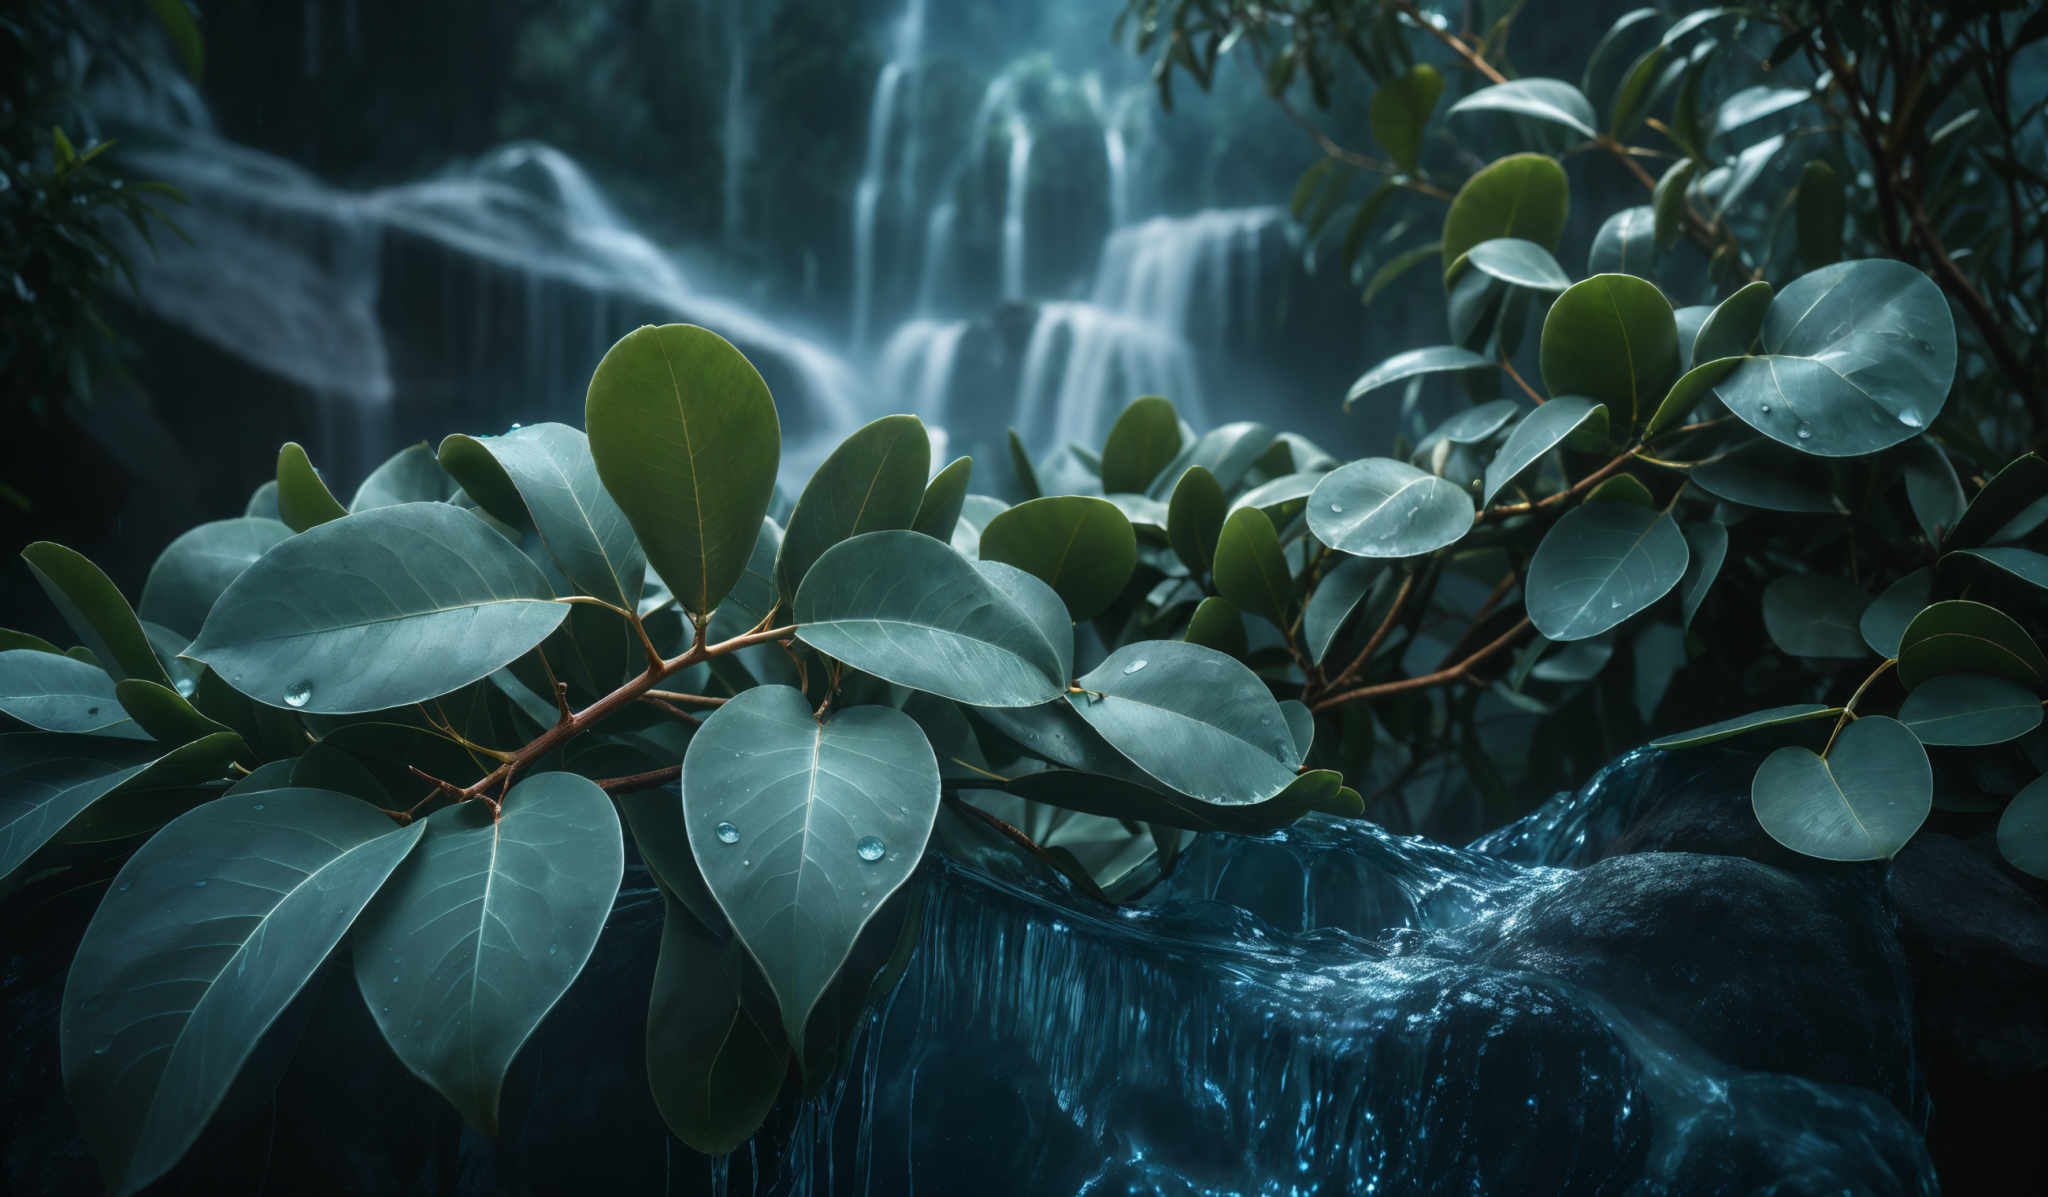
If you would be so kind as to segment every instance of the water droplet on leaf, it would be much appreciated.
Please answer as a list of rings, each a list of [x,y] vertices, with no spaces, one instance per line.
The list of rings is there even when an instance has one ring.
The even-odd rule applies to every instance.
[[[287,689],[284,696],[284,700],[287,706],[295,709],[305,707],[312,697],[312,685],[310,681],[300,681]]]
[[[252,806],[252,810],[259,812],[265,810],[265,804],[261,803],[257,803]]]
[[[196,682],[191,678],[187,677],[178,679],[175,684],[175,688],[180,695],[188,698],[196,691]]]
[[[1332,503],[1329,508],[1332,513],[1342,513],[1344,509],[1342,504]]]
[[[1924,419],[1916,408],[1905,408],[1898,413],[1898,419],[1903,425],[1914,428],[1924,427]]]
[[[886,850],[884,843],[877,837],[870,835],[861,837],[857,843],[856,850],[859,857],[864,861],[872,863],[881,860],[885,854]]]
[[[1797,439],[1804,440],[1810,439],[1812,435],[1812,429],[1807,424],[1801,423],[1796,430]]]
[[[728,822],[721,822],[715,829],[715,835],[721,842],[729,845],[738,843],[740,839],[740,833],[734,825]]]
[[[1139,658],[1126,665],[1122,671],[1123,674],[1128,675],[1134,674],[1146,668],[1149,662],[1143,658]]]

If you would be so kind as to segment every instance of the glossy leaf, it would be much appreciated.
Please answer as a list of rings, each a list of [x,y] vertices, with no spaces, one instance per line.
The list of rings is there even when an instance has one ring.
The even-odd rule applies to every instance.
[[[190,638],[196,636],[215,600],[244,570],[267,551],[293,534],[282,521],[245,517],[201,524],[173,540],[152,566],[140,598],[139,617],[161,624]]]
[[[1316,586],[1305,609],[1303,623],[1305,645],[1311,660],[1322,661],[1328,653],[1338,634],[1387,574],[1387,567],[1379,562],[1362,558],[1346,557],[1326,573]]]
[[[297,442],[288,442],[280,448],[277,464],[277,501],[280,519],[296,533],[348,514],[347,510],[335,497],[312,465],[304,449]]]
[[[2008,523],[2048,493],[2048,461],[2036,453],[2030,452],[2013,460],[1994,474],[1974,496],[1948,539],[1948,547],[1972,546],[1992,542]]]
[[[349,504],[351,512],[408,502],[447,501],[458,491],[455,481],[441,467],[433,450],[421,443],[409,446],[392,456],[373,470],[358,487]]]
[[[1579,641],[1610,629],[1659,600],[1679,583],[1690,560],[1686,539],[1668,514],[1626,503],[1596,503],[1573,508],[1546,532],[1531,561],[1526,585],[1528,613],[1538,632],[1552,641]]]
[[[1545,155],[1523,153],[1502,158],[1475,173],[1460,189],[1447,211],[1440,248],[1447,268],[1480,242],[1500,237],[1517,237],[1554,251],[1564,228],[1569,206],[1569,186],[1560,164]]]
[[[1844,507],[1830,490],[1831,482],[1821,465],[1760,437],[1748,446],[1738,447],[1692,470],[1690,478],[1702,491],[1728,501],[1767,510],[1801,514],[1840,514]]]
[[[1932,593],[1933,569],[1922,568],[1904,575],[1894,582],[1866,607],[1859,620],[1859,633],[1872,650],[1882,657],[1889,659],[1899,656],[1901,639],[1914,617],[1927,605]]]
[[[869,533],[828,549],[808,574],[792,608],[801,640],[825,654],[885,680],[978,706],[1031,706],[1053,700],[1066,686],[1062,660],[1070,656],[1048,638],[1046,630],[967,560],[928,537],[907,530]]]
[[[778,1022],[773,992],[737,938],[719,938],[672,898],[668,902],[649,1000],[646,1040],[646,1067],[654,1100],[670,1130],[694,1150],[720,1156],[738,1148],[757,1130],[775,1101],[787,1072],[789,1049]]]
[[[1310,529],[1322,543],[1356,556],[1380,558],[1409,557],[1436,551],[1461,539],[1472,527],[1476,514],[1470,495],[1456,484],[1393,459],[1367,458],[1347,464],[1327,475],[1310,495],[1307,518]]]
[[[160,748],[132,740],[39,733],[0,735],[0,880],[8,877],[75,821],[87,808],[142,772],[158,755]]]
[[[1510,285],[1543,292],[1561,292],[1570,286],[1571,280],[1547,249],[1533,242],[1519,238],[1505,237],[1481,242],[1466,253],[1465,260],[1471,267]]]
[[[118,702],[140,728],[159,743],[174,746],[186,744],[204,737],[229,732],[229,728],[201,713],[178,691],[154,682],[132,678],[121,681],[115,688]]]
[[[1452,106],[1448,112],[1498,111],[1558,126],[1589,140],[1599,136],[1593,127],[1596,118],[1591,104],[1577,88],[1561,80],[1538,78],[1524,78],[1496,84],[1475,91]]]
[[[972,459],[964,456],[956,459],[940,470],[927,484],[911,526],[914,530],[948,543],[959,523],[967,497],[972,475]]]
[[[1715,389],[1731,411],[1760,432],[1803,453],[1831,458],[1870,454],[1917,436],[1942,412],[1958,357],[1953,320],[1942,290],[1912,266],[1885,258],[1840,263],[1808,274],[1789,285],[1772,300],[1760,333],[1760,355],[1747,359]]]
[[[1745,285],[1713,308],[1701,325],[1691,345],[1691,360],[1698,365],[1724,358],[1744,356],[1750,352],[1761,330],[1774,293],[1770,283],[1759,280]]]
[[[1077,620],[1091,618],[1105,610],[1123,590],[1136,565],[1136,536],[1130,523],[1114,504],[1094,496],[1062,495],[1026,501],[995,516],[983,530],[978,547],[981,559],[1005,563],[1027,571],[1053,587]]]
[[[99,664],[117,679],[135,676],[169,685],[169,680],[131,606],[98,566],[73,550],[51,542],[39,541],[22,548],[21,555],[44,592]]]
[[[1157,396],[1144,396],[1127,406],[1113,425],[1103,446],[1101,479],[1104,492],[1143,493],[1180,452],[1182,437],[1178,414],[1170,400]]]
[[[1621,210],[1608,217],[1597,232],[1588,256],[1587,272],[1592,275],[1612,273],[1646,275],[1653,267],[1656,256],[1654,209],[1647,204]]]
[[[1956,526],[1967,504],[1956,473],[1945,452],[1937,445],[1923,436],[1907,442],[1901,449],[1903,478],[1909,503],[1916,521],[1930,544],[1939,544],[1944,534]]]
[[[1846,579],[1821,574],[1793,574],[1776,577],[1765,587],[1762,598],[1762,617],[1767,634],[1780,651],[1795,657],[1857,659],[1865,656],[1868,651],[1859,631],[1860,616],[1871,600],[1862,589]]]
[[[1248,637],[1239,607],[1220,594],[1202,598],[1191,615],[1182,639],[1190,643],[1212,649],[1241,659],[1248,649]]]
[[[1522,417],[1487,467],[1485,473],[1483,501],[1490,504],[1500,491],[1549,452],[1585,428],[1587,436],[1604,436],[1607,425],[1607,412],[1604,406],[1579,396],[1562,396],[1553,399]]]
[[[1175,554],[1194,574],[1207,573],[1212,565],[1217,539],[1226,516],[1227,502],[1222,488],[1212,473],[1201,465],[1188,467],[1173,489],[1168,509],[1168,537]]]
[[[1939,675],[1951,673],[1976,673],[1999,677],[2034,686],[2048,678],[2048,659],[2020,624],[1994,607],[1967,600],[1949,600],[1930,604],[1914,616],[1901,637],[1898,657],[1900,678],[1910,690]]]
[[[1214,566],[1214,584],[1218,593],[1242,610],[1283,628],[1293,605],[1293,579],[1271,520],[1260,509],[1248,507],[1235,510],[1226,520],[1218,537]]]
[[[2048,590],[2048,555],[2013,546],[1991,546],[1983,548],[1961,550],[1945,558],[1943,562],[1954,561],[1962,564],[1991,567],[1979,573],[2014,579],[2041,590]]]
[[[2034,731],[2043,721],[2042,700],[2027,689],[2003,678],[1964,674],[1946,674],[1928,679],[1906,696],[1897,718],[1925,744],[1939,746],[1983,746],[2008,742]]]
[[[1689,628],[1703,600],[1717,578],[1727,555],[1728,537],[1726,526],[1715,519],[1688,526],[1684,531],[1689,552],[1687,568],[1679,586],[1682,614],[1681,627]]]
[[[720,603],[744,570],[772,498],[780,454],[780,427],[773,400],[758,372],[734,346],[708,330],[687,324],[637,328],[614,344],[596,368],[586,396],[585,422],[589,448],[599,479],[636,534],[647,561],[687,613],[701,620]],[[924,483],[924,467],[919,465],[917,485]]]
[[[133,723],[116,698],[116,683],[104,670],[64,655],[24,648],[0,651],[0,713],[44,731],[74,734],[92,734],[129,739],[148,739],[147,735]]]
[[[1771,837],[1796,852],[1826,860],[1853,861],[1886,859],[1896,854],[1921,826],[1932,807],[1932,772],[1924,748],[1909,728],[1886,716],[1864,716],[1843,729],[1825,757],[1801,746],[1778,748],[1759,768],[1752,783],[1752,803],[1760,824]]]
[[[1755,731],[1823,718],[1832,718],[1841,714],[1841,708],[1817,704],[1794,704],[1761,710],[1651,740],[1651,746],[1659,748],[1696,747]]]
[[[83,1130],[115,1193],[135,1192],[163,1173],[192,1146],[265,1031],[288,1006],[419,837],[419,828],[401,828],[353,798],[313,789],[275,789],[220,799],[181,816],[141,847],[120,871],[87,929],[69,973],[62,1006],[61,1039],[65,1084]]]
[[[776,568],[778,590],[786,600],[794,596],[810,567],[827,550],[851,537],[872,531],[909,528],[918,513],[929,468],[929,442],[924,427],[914,416],[887,416],[863,426],[832,451],[807,484],[786,526]]]
[[[389,709],[443,695],[493,673],[543,641],[568,615],[568,606],[552,601],[546,580],[530,560],[475,517],[445,503],[416,503],[377,508],[324,524],[280,544],[237,578],[217,602],[187,655],[204,662],[228,684],[260,702],[311,713],[348,714]]]
[[[892,708],[866,706],[841,709],[820,723],[801,692],[785,687],[760,687],[741,694],[709,716],[690,743],[683,765],[682,798],[691,844],[702,874],[740,940],[759,963],[777,999],[786,1036],[800,1052],[811,1011],[880,905],[908,879],[923,855],[939,805],[939,773],[932,749],[913,719]]]
[[[1346,407],[1372,391],[1422,375],[1449,372],[1463,373],[1478,370],[1499,368],[1493,360],[1460,346],[1445,345],[1407,351],[1394,355],[1361,375],[1350,387],[1344,401]]]
[[[381,1031],[406,1067],[448,1099],[469,1123],[488,1134],[496,1134],[502,1081],[515,1055],[582,970],[612,909],[623,874],[623,837],[610,798],[590,780],[566,772],[530,775],[510,789],[499,818],[480,801],[447,807],[428,818],[419,847],[363,914],[352,943],[356,982]]]
[[[1374,93],[1369,105],[1368,122],[1374,139],[1402,170],[1413,172],[1419,163],[1427,125],[1440,99],[1444,86],[1443,78],[1435,68],[1426,64],[1414,64],[1404,74],[1384,80]]]
[[[2031,782],[2012,798],[2002,814],[1996,829],[1996,841],[2002,855],[2015,868],[2035,878],[2048,879],[2048,777]]]
[[[1654,188],[1652,205],[1654,235],[1659,247],[1668,247],[1676,241],[1684,229],[1686,217],[1686,195],[1697,168],[1697,163],[1690,158],[1681,158],[1667,169]]]
[[[1727,357],[1704,362],[1689,369],[1673,383],[1644,425],[1642,434],[1645,439],[1653,438],[1667,430],[1677,426],[1700,404],[1711,399],[1712,388],[1728,375],[1739,364],[1740,358]],[[1680,343],[1684,344],[1684,328],[1680,327]]]
[[[1555,299],[1545,320],[1540,345],[1540,365],[1545,385],[1552,394],[1580,394],[1607,405],[1616,416],[1619,428],[1630,428],[1647,416],[1680,371],[1676,321],[1671,306],[1653,284],[1630,275],[1602,274],[1575,284]]]
[[[1068,695],[1069,704],[1119,753],[1168,787],[1207,802],[1228,805],[1255,803],[1275,795],[1294,779],[1293,742],[1285,717],[1262,681],[1245,666],[1223,654],[1183,641],[1142,641],[1120,647],[1077,683],[1086,693]]]

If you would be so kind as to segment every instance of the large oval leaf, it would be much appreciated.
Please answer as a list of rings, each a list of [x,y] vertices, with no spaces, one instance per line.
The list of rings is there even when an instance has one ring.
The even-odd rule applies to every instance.
[[[1284,714],[1264,683],[1243,664],[1214,650],[1179,641],[1144,641],[1120,647],[1077,683],[1085,693],[1067,695],[1072,706],[1105,740],[1147,774],[1189,796],[1220,805],[1242,805],[1267,800],[1294,780],[1294,743]]]
[[[2048,678],[2048,659],[2019,622],[1993,606],[1968,600],[1949,600],[1931,604],[1915,615],[1901,636],[1898,656],[1900,677],[1909,690],[1942,673],[1974,673],[2006,678],[2023,684],[2037,685]]]
[[[1310,495],[1307,518],[1311,531],[1323,543],[1356,556],[1380,558],[1410,557],[1435,551],[1461,539],[1472,527],[1477,514],[1469,494],[1452,482],[1393,459],[1369,458],[1349,463],[1326,476]]]
[[[2027,689],[2001,678],[1967,674],[1948,674],[1929,679],[1905,696],[1898,718],[1925,744],[1939,746],[1982,746],[2007,742],[2033,731],[2043,723],[2043,702]]]
[[[1585,503],[1566,514],[1546,533],[1531,561],[1526,588],[1528,613],[1538,632],[1552,641],[1574,641],[1600,634],[1650,606],[1674,588],[1683,576],[1690,557],[1686,540],[1669,514],[1628,503]]]
[[[1498,368],[1492,359],[1461,346],[1443,345],[1405,351],[1386,359],[1359,377],[1348,390],[1344,402],[1346,408],[1366,394],[1398,382],[1428,374],[1451,372],[1459,373]]]
[[[1476,245],[1466,255],[1466,262],[1472,267],[1509,285],[1545,292],[1561,292],[1570,286],[1571,280],[1547,249],[1522,238],[1495,238]]]
[[[1569,187],[1563,168],[1553,159],[1540,154],[1526,153],[1501,158],[1473,175],[1460,189],[1447,211],[1441,241],[1443,260],[1447,269],[1478,243],[1500,237],[1517,237],[1554,251],[1564,228],[1569,206]]]
[[[646,561],[630,522],[601,482],[584,433],[559,423],[545,423],[518,428],[501,436],[480,439],[458,434],[444,439],[438,451],[443,467],[473,493],[511,487],[557,566],[579,592],[630,610],[637,609],[646,574]]]
[[[1653,284],[1628,274],[1601,274],[1575,284],[1559,295],[1546,316],[1540,342],[1540,368],[1546,388],[1554,395],[1579,394],[1607,405],[1615,413],[1618,429],[1630,429],[1647,416],[1680,371],[1680,359],[1675,316],[1669,302]]]
[[[1561,80],[1541,78],[1524,78],[1488,86],[1472,93],[1452,106],[1449,112],[1453,114],[1472,111],[1499,111],[1559,126],[1588,140],[1599,136],[1592,126],[1596,118],[1591,104],[1577,88]]]
[[[97,801],[144,771],[161,750],[137,741],[46,733],[0,735],[0,882],[6,879]]]
[[[711,1156],[737,1150],[761,1125],[780,1090],[787,1071],[788,1047],[777,1020],[773,991],[737,939],[714,934],[672,897],[667,904],[662,938],[650,992],[646,1038],[646,1061],[650,1088],[667,1127],[692,1148]]]
[[[149,738],[132,721],[116,698],[116,682],[102,669],[64,655],[29,649],[0,650],[0,712],[40,730],[73,734],[93,734],[131,739]]]
[[[142,846],[119,873],[85,932],[66,982],[60,1029],[65,1084],[81,1128],[117,1194],[139,1190],[174,1164],[194,1142],[258,1041],[318,968],[420,836],[420,827],[394,828],[390,820],[354,798],[317,789],[274,789],[218,799],[180,816]]]
[[[1066,687],[1062,661],[1069,658],[1040,624],[962,556],[929,537],[906,531],[872,532],[831,547],[811,568],[793,606],[798,638],[827,655],[886,680],[970,704],[988,706],[1032,706],[1055,699]]]
[[[2002,855],[2016,868],[2036,878],[2048,879],[2048,778],[2040,778],[2029,784],[2013,797],[2001,816],[1996,831],[1996,841]]]
[[[1764,434],[1801,452],[1829,458],[1870,454],[1917,436],[1936,419],[1945,404],[1958,360],[1953,319],[1943,291],[1917,269],[1892,259],[1846,261],[1809,273],[1789,285],[1771,301],[1760,336],[1760,355],[1745,361],[1715,388],[1717,394],[1737,416]]]
[[[1214,581],[1216,592],[1239,608],[1283,628],[1293,604],[1293,579],[1271,520],[1256,507],[1245,507],[1233,512],[1225,522],[1218,539],[1215,556]]]
[[[593,375],[586,399],[585,420],[589,446],[600,480],[633,528],[651,566],[686,611],[701,619],[716,607],[744,570],[772,497],[780,454],[780,429],[775,407],[764,380],[738,349],[707,329],[681,324],[641,327],[611,347]]]
[[[1182,436],[1179,417],[1171,401],[1159,396],[1145,396],[1133,401],[1115,421],[1104,444],[1101,461],[1101,480],[1104,492],[1142,494],[1181,450]]]
[[[203,523],[175,539],[156,560],[143,587],[139,607],[140,618],[166,626],[189,638],[196,636],[215,600],[247,568],[271,548],[293,534],[281,521],[247,517]]]
[[[498,819],[482,801],[465,802],[433,814],[417,851],[363,915],[353,944],[356,981],[383,1034],[409,1070],[443,1094],[474,1127],[496,1134],[501,1084],[515,1054],[581,971],[608,917],[623,875],[623,835],[609,796],[589,780],[566,772],[530,775],[510,790]]]
[[[1174,487],[1168,505],[1168,537],[1175,554],[1192,573],[1201,574],[1211,569],[1218,535],[1227,513],[1227,500],[1220,483],[1207,468],[1195,464],[1187,468]]]
[[[940,778],[933,751],[914,719],[892,708],[868,706],[844,709],[819,722],[801,691],[772,685],[747,691],[717,709],[693,737],[682,766],[682,800],[693,853],[708,885],[738,936],[759,963],[776,995],[787,1039],[801,1052],[810,1013],[879,906],[908,879],[922,857],[938,810]]]
[[[1105,610],[1123,590],[1136,565],[1136,539],[1131,523],[1114,504],[1094,496],[1060,495],[1026,501],[995,516],[982,531],[978,550],[982,560],[1001,562],[1025,570],[1047,583],[1063,599],[1075,620],[1091,618]]]
[[[1515,426],[1485,471],[1483,501],[1489,503],[1506,486],[1546,454],[1585,427],[1590,435],[1605,435],[1608,415],[1604,406],[1579,396],[1560,396],[1527,413]]]
[[[259,702],[313,713],[352,714],[391,709],[445,694],[495,672],[544,640],[568,616],[569,606],[553,601],[544,575],[520,551],[469,513],[442,503],[415,503],[376,508],[322,524],[281,543],[237,578],[215,605],[186,655],[206,663],[229,685]]]
[[[1857,659],[1867,655],[1867,647],[1859,631],[1859,621],[1870,600],[1866,592],[1849,580],[1823,575],[1795,574],[1778,577],[1766,586],[1762,597],[1762,617],[1767,634],[1780,651],[1796,657]]]
[[[1897,853],[1924,822],[1932,806],[1932,771],[1923,746],[1909,729],[1889,717],[1867,715],[1843,730],[1825,757],[1800,746],[1778,748],[1758,769],[1752,784],[1752,804],[1760,824],[1777,841],[1796,852],[1826,860],[1853,861],[1886,859]]]
[[[168,685],[170,681],[133,609],[108,577],[93,562],[66,546],[41,540],[23,547],[21,556],[53,605],[99,664],[117,679],[138,677]]]
[[[777,589],[786,601],[794,597],[811,566],[829,549],[851,537],[872,531],[910,528],[918,513],[929,468],[929,438],[922,424],[913,416],[896,415],[880,418],[857,430],[832,451],[807,483],[787,523],[776,566]]]

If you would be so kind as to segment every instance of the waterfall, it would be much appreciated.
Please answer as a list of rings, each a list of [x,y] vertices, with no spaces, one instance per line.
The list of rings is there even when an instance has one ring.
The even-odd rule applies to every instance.
[[[910,98],[911,120],[906,122],[898,168],[898,192],[907,197],[915,181],[917,143],[914,94],[902,95],[913,82],[923,45],[925,0],[913,0],[894,26],[890,56],[878,76],[870,112],[863,169],[855,190],[853,221],[853,281],[851,345],[857,350],[867,345],[872,321],[876,280],[877,226],[888,173],[888,152],[900,101]]]
[[[720,15],[727,48],[727,73],[721,124],[721,218],[724,243],[737,244],[744,231],[744,175],[755,149],[755,121],[750,106],[750,94],[747,66],[751,50],[748,23],[754,0],[725,0]]]
[[[1025,297],[1027,211],[1033,136],[1021,119],[1013,119],[1008,163],[1002,237],[1002,276],[1003,298],[1013,300]]]

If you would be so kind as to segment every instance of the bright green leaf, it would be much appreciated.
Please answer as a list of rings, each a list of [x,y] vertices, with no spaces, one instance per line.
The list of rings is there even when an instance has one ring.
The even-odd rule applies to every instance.
[[[982,560],[1002,562],[1027,571],[1054,588],[1076,620],[1091,618],[1109,607],[1128,582],[1137,562],[1134,528],[1113,503],[1093,496],[1065,495],[1029,500],[997,515],[984,528],[978,545]]]

